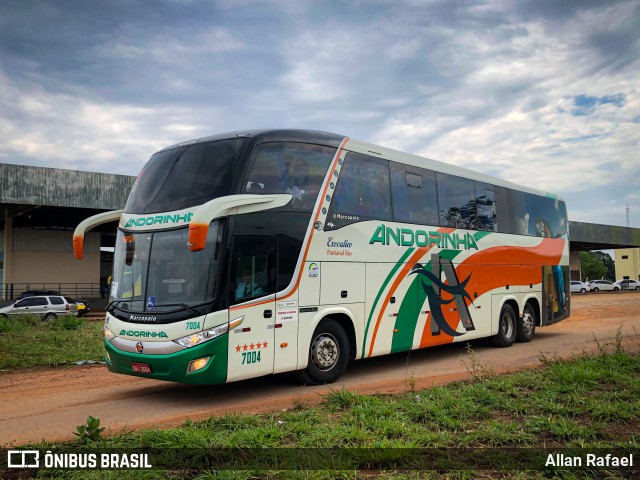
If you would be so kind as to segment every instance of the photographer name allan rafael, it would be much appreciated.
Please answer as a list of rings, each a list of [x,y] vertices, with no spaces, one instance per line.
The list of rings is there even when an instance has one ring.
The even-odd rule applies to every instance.
[[[611,454],[603,455],[589,454],[582,456],[573,456],[562,454],[549,454],[546,461],[545,466],[550,467],[631,467],[634,465],[633,460],[633,454],[619,456],[615,456]]]

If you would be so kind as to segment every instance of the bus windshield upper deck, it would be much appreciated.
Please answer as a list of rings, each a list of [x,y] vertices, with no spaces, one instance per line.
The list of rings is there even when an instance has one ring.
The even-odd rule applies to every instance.
[[[125,209],[126,213],[154,213],[175,211],[203,204],[208,201],[228,195],[244,193],[257,194],[290,193],[293,197],[291,209],[311,211],[335,149],[327,146],[293,142],[272,142],[257,145],[250,156],[246,151],[249,143],[246,138],[234,138],[179,147],[161,151],[153,155],[136,180]]]

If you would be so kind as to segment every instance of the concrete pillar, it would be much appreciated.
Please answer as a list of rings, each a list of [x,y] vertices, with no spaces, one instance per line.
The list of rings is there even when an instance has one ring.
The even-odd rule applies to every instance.
[[[4,286],[12,282],[12,273],[13,236],[12,217],[10,216],[9,207],[5,207],[4,212],[4,237],[3,241],[4,261],[4,265],[2,282]],[[2,292],[3,298],[5,292]]]

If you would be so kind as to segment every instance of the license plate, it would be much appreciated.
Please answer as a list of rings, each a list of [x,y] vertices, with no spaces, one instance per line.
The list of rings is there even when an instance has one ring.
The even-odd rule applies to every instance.
[[[152,373],[151,367],[149,364],[143,363],[137,363],[135,362],[131,364],[133,372],[138,373],[148,373],[148,374]]]

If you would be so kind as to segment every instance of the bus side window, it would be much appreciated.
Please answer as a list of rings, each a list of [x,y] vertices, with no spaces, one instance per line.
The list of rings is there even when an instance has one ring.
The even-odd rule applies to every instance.
[[[473,180],[446,174],[437,173],[438,203],[440,211],[440,221],[442,226],[468,229],[475,228],[473,224],[473,219],[476,214],[476,200],[474,184]]]
[[[277,152],[273,149],[262,148],[256,151],[253,166],[246,181],[245,192],[254,194],[275,193],[283,192],[285,189],[283,179],[278,175],[279,170],[280,160]]]
[[[336,148],[310,144],[289,142],[272,142],[258,145],[253,153],[251,163],[244,186],[244,193],[260,194],[283,193],[292,195],[291,207],[295,210],[311,211],[314,205],[323,180],[335,152]]]
[[[390,162],[391,179],[393,202],[393,215],[395,220],[435,226],[439,225],[439,218],[437,204],[435,173],[431,171],[397,164]]]
[[[231,305],[276,292],[276,262],[277,256],[276,252],[277,244],[275,236],[237,235],[234,238],[232,257],[230,300]]]
[[[347,155],[330,208],[326,229],[333,229],[363,220],[376,219],[391,220],[391,190],[388,161],[362,154],[351,152]]]
[[[491,231],[497,231],[496,204],[495,194],[493,186],[479,182],[475,182],[476,202],[476,216],[473,223],[474,223],[473,228],[478,230]]]

